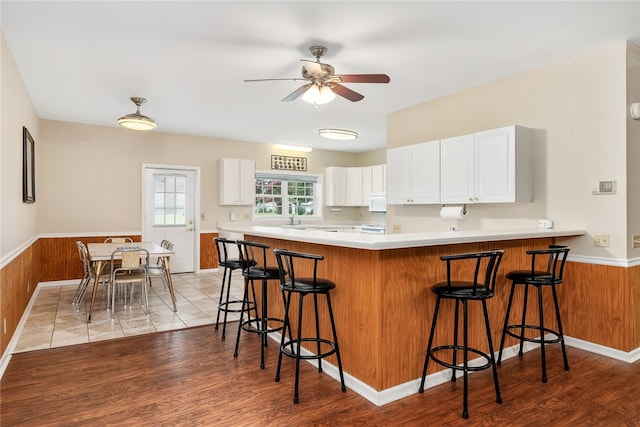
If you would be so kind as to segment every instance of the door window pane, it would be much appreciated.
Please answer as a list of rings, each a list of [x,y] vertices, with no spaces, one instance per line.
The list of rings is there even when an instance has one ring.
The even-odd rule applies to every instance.
[[[154,211],[153,222],[154,226],[186,225],[186,218],[185,214],[186,210],[186,176],[177,174],[171,175],[156,174],[154,177]]]

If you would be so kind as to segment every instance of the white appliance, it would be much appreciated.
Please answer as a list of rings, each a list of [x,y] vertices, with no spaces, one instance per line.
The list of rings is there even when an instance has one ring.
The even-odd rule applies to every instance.
[[[376,193],[371,193],[369,200],[369,212],[387,212],[386,199],[386,192],[378,192]]]

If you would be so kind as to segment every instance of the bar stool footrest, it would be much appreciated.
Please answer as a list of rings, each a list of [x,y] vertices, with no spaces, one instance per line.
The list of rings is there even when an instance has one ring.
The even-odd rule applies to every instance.
[[[540,331],[541,329],[538,325],[528,325],[514,324],[512,325],[508,325],[505,331],[506,334],[515,338],[519,340],[521,339],[528,342],[536,343],[541,344],[542,342],[541,338],[529,337],[518,335],[517,333],[510,331],[513,329],[519,329],[521,334],[524,332],[524,329]],[[548,339],[544,339],[544,343],[546,344],[561,343],[560,332],[547,328],[542,328],[544,332],[555,336],[555,338]]]
[[[298,358],[302,360],[315,360],[325,358],[335,353],[336,353],[336,346],[334,342],[326,339],[318,338],[301,338],[300,343],[307,342],[325,344],[331,347],[329,351],[318,354],[308,354],[310,355],[301,354],[300,351],[301,345],[299,344],[297,339],[286,341],[281,345],[281,350],[282,354],[291,358]],[[298,353],[288,348],[295,345],[298,349]]]
[[[449,350],[454,351],[463,351],[465,347],[458,345],[457,346],[451,345],[444,345],[432,348],[429,357],[436,363],[453,370],[464,370],[464,366],[458,364],[456,365],[445,361],[435,356],[435,352],[441,352]],[[475,348],[468,347],[465,349],[469,352],[484,358],[487,362],[484,364],[479,366],[475,364],[467,367],[467,371],[479,371],[487,369],[493,365],[490,355]]]
[[[267,330],[263,331],[261,328],[263,319],[259,318],[251,318],[253,319],[244,320],[242,324],[242,330],[252,333],[261,334],[266,334],[283,330],[284,320],[277,318],[266,318],[267,324]],[[268,322],[276,322],[280,324],[280,326],[274,327],[269,327]]]
[[[218,310],[224,312],[228,312],[239,313],[243,311],[254,310],[256,305],[252,302],[249,302],[247,308],[243,308],[243,303],[247,303],[242,300],[233,300],[226,302],[220,303],[218,306]],[[241,306],[238,308],[234,308],[230,306],[236,305],[236,304]]]

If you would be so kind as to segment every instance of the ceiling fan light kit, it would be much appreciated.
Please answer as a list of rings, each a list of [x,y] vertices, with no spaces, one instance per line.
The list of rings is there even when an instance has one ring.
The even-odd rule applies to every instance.
[[[143,115],[140,112],[140,106],[146,102],[146,99],[141,97],[130,97],[131,101],[137,106],[136,113],[128,114],[119,118],[118,119],[118,123],[123,127],[134,130],[139,130],[143,131],[152,130],[157,127],[157,123],[153,119]]]
[[[336,140],[352,140],[358,138],[358,133],[354,131],[343,129],[335,129],[327,128],[325,129],[319,129],[319,135],[325,138]]]
[[[312,84],[304,93],[301,98],[302,100],[312,104],[319,105],[327,104],[328,103],[335,99],[335,93],[331,89],[331,88],[325,85],[320,86],[316,84]]]
[[[321,46],[312,46],[308,49],[317,60],[300,60],[304,62],[302,68],[302,77],[291,78],[256,79],[244,80],[247,82],[285,80],[300,81],[306,81],[306,83],[281,100],[288,103],[301,97],[305,101],[316,105],[328,103],[338,95],[352,102],[357,102],[363,99],[365,96],[342,85],[342,83],[390,83],[390,78],[385,74],[336,74],[333,66],[329,64],[320,62],[320,58],[326,54],[328,48]]]

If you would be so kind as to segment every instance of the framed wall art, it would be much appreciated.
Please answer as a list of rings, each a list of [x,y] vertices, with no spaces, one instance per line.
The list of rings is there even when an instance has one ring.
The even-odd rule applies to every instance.
[[[276,155],[271,155],[271,168],[274,169],[282,170],[307,171],[307,158],[303,157],[296,157]]]
[[[35,203],[35,144],[33,139],[27,128],[23,126],[23,203]]]

